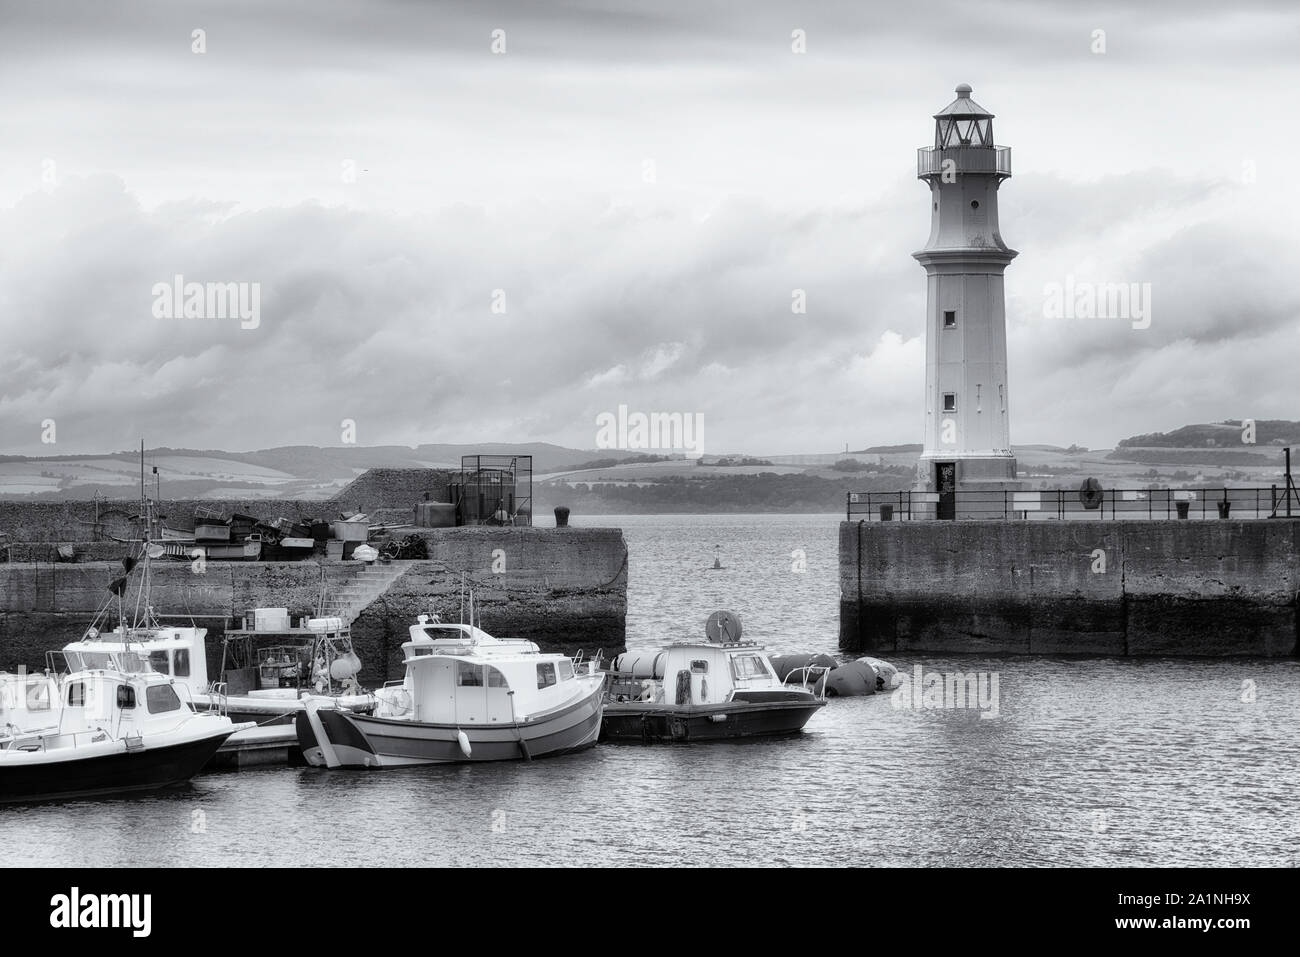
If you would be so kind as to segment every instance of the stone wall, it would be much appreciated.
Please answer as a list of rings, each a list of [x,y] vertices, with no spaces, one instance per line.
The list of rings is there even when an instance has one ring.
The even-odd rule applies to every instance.
[[[996,521],[840,523],[840,647],[846,651],[909,651],[1119,655],[1234,655],[1289,656],[1298,654],[1297,590],[1300,585],[1300,522],[1277,520],[1233,521]]]
[[[472,527],[421,531],[429,542],[430,560],[406,563],[404,573],[354,622],[353,633],[365,667],[362,678],[371,685],[402,676],[400,646],[419,613],[435,613],[450,621],[459,620],[462,573],[475,588],[479,621],[491,634],[532,639],[548,650],[622,651],[625,640],[627,549],[620,529],[566,529]],[[359,571],[359,562],[208,562],[204,575],[195,575],[185,562],[154,562],[152,599],[159,616],[193,616],[209,630],[209,665],[213,674],[219,660],[220,636],[227,622],[255,607],[287,607],[294,616],[314,611],[324,575],[331,588],[337,588]],[[79,637],[108,597],[107,585],[120,570],[118,562],[54,563],[0,563],[0,670],[42,666],[45,653]]]

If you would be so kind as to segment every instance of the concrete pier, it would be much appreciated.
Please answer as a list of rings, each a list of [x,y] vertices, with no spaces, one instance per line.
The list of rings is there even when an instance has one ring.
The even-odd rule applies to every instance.
[[[500,636],[531,639],[547,650],[622,651],[625,643],[627,548],[619,528],[472,527],[420,530],[428,542],[430,559],[394,563],[386,580],[377,594],[368,595],[351,629],[363,663],[362,682],[371,686],[402,676],[400,646],[419,613],[437,613],[445,620],[459,620],[462,573],[475,590],[477,616],[485,630]],[[208,630],[209,674],[216,674],[224,626],[256,607],[287,607],[295,617],[315,611],[323,574],[332,591],[344,593],[365,566],[359,562],[208,562],[204,574],[195,574],[188,562],[154,562],[152,600],[163,621],[181,622],[191,615]],[[67,564],[38,561],[0,563],[0,670],[44,666],[45,653],[79,637],[108,597],[107,586],[122,567],[116,562],[96,561]]]
[[[842,522],[839,529],[840,648],[848,653],[906,651],[1144,656],[1295,656],[1300,635],[1297,594],[1300,583],[1300,521],[1277,520],[1167,521],[1052,521]]]

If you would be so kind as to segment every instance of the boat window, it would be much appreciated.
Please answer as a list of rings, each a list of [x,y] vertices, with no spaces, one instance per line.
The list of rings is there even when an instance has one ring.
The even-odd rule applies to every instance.
[[[70,671],[74,672],[84,670],[80,655],[75,652],[64,652],[64,658],[68,665]]]
[[[69,707],[81,707],[85,705],[86,695],[85,684],[82,682],[75,682],[68,685],[67,698],[67,703]]]
[[[174,654],[174,674],[178,677],[189,677],[191,673],[190,668],[190,657],[188,649],[178,648]]]
[[[117,666],[119,670],[129,673],[140,673],[146,670],[144,660],[139,655],[134,652],[124,652],[117,655]]]
[[[574,678],[574,673],[572,664],[568,659],[558,662],[560,680],[568,680]]]
[[[149,661],[152,668],[155,672],[166,675],[171,675],[169,656],[166,651],[154,651],[149,653]]]
[[[504,674],[499,670],[490,666],[484,666],[488,676],[488,686],[495,688],[509,688],[509,685]]]
[[[690,670],[693,674],[708,674],[708,661],[706,660],[697,659],[691,661]]]
[[[146,690],[146,703],[149,713],[154,714],[180,710],[181,702],[175,691],[170,684],[150,685]]]
[[[111,657],[108,653],[92,652],[83,652],[81,655],[83,669],[87,670],[102,669],[106,669],[111,667]]]
[[[133,709],[136,705],[136,694],[134,688],[127,685],[119,685],[117,688],[117,706],[121,709]]]
[[[554,663],[545,663],[536,665],[537,675],[537,687],[541,689],[552,686],[556,684],[556,672]]]
[[[482,666],[472,664],[458,661],[457,686],[482,687],[483,681]]]
[[[26,691],[26,708],[30,711],[45,711],[51,709],[52,703],[49,684],[43,681],[28,683]]]
[[[762,658],[756,655],[736,655],[731,658],[734,678],[741,679],[759,677],[767,677],[768,673]]]

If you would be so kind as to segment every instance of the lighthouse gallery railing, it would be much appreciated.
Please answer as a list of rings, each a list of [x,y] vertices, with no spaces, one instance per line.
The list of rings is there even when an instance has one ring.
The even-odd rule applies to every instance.
[[[995,173],[1011,176],[1011,147],[976,147],[972,146],[940,149],[929,147],[918,148],[917,157],[917,176],[921,178],[944,173],[944,160],[951,160],[954,164],[950,168],[956,173]]]

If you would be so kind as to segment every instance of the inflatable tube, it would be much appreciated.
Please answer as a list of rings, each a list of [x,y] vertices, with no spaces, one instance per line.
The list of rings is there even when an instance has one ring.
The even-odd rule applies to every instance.
[[[887,662],[870,657],[864,657],[857,660],[867,663],[875,670],[877,677],[877,691],[891,691],[896,689],[903,683],[903,677],[895,666]]]
[[[771,656],[769,660],[779,680],[785,682],[793,678],[797,683],[805,677],[799,671],[810,667],[834,669],[838,663],[829,654],[803,654],[779,655]]]
[[[651,655],[643,653],[637,653],[625,652],[618,655],[611,661],[610,670],[617,673],[645,679],[664,679],[664,660],[667,653],[661,652]]]
[[[826,684],[826,695],[831,696],[862,696],[875,694],[877,690],[877,674],[873,666],[864,660],[857,660],[835,668],[829,675]]]

